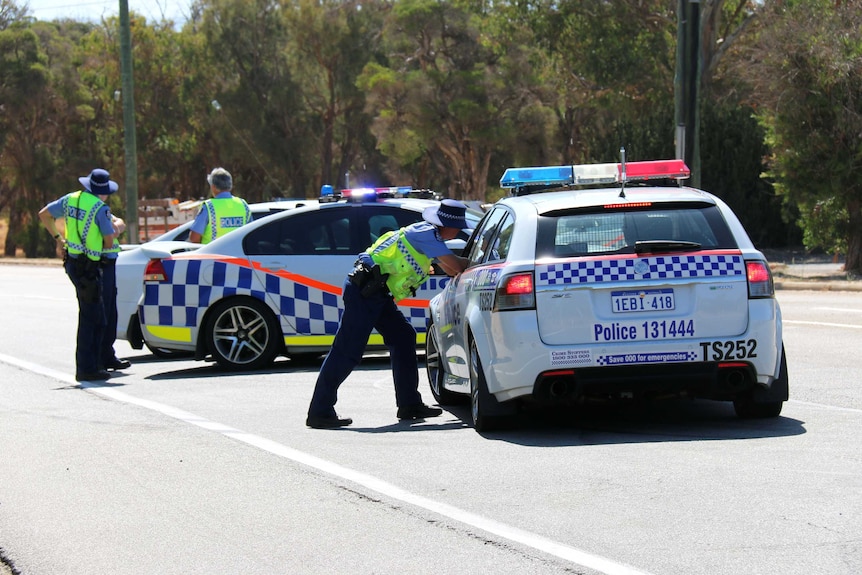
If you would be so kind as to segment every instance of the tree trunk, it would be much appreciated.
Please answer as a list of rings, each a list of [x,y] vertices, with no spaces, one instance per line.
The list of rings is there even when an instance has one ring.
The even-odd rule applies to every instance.
[[[847,240],[847,251],[845,263],[845,272],[858,275],[862,275],[862,202],[856,200],[848,201],[847,207],[849,215],[849,230]]]
[[[16,239],[22,228],[22,224],[20,214],[14,205],[10,206],[7,234],[4,246],[4,257],[15,257],[17,248],[17,243]]]

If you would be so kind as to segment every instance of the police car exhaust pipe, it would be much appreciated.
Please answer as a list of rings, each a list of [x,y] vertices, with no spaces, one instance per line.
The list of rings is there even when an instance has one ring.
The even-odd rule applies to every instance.
[[[727,370],[722,374],[722,379],[723,387],[728,390],[740,390],[744,388],[747,380],[747,376],[745,371],[737,369]]]
[[[569,395],[570,390],[568,381],[560,379],[552,379],[548,385],[549,397],[554,400],[559,400],[564,398]]]

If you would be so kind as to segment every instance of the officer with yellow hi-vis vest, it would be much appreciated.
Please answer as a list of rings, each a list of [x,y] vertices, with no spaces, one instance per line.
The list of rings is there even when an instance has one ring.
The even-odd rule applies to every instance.
[[[108,205],[100,199],[117,191],[119,185],[110,179],[109,172],[103,169],[95,169],[87,176],[78,179],[85,189],[68,194],[43,207],[39,213],[40,220],[53,237],[64,244],[64,268],[75,288],[79,307],[76,352],[76,381],[107,380],[110,376],[102,362],[101,349],[106,323],[106,316],[103,295],[102,259],[106,251],[112,248],[115,233]],[[65,239],[57,230],[56,220],[64,218]]]
[[[244,200],[232,194],[233,185],[231,174],[225,169],[220,167],[215,169],[206,177],[213,197],[204,201],[191,227],[189,238],[190,242],[206,244],[252,221],[251,210]]]
[[[439,204],[423,211],[423,221],[383,235],[358,258],[354,269],[345,281],[343,292],[344,309],[333,344],[322,365],[308,410],[307,426],[320,429],[343,427],[352,424],[352,419],[339,417],[335,411],[338,388],[359,363],[372,330],[378,330],[389,351],[395,389],[398,420],[410,420],[438,416],[443,412],[440,408],[425,405],[418,390],[418,363],[416,355],[416,331],[398,308],[396,302],[412,295],[428,277],[432,262],[436,262],[451,277],[465,270],[467,259],[456,255],[446,246],[445,241],[455,238],[460,230],[467,227],[464,204],[455,200],[444,200]]]

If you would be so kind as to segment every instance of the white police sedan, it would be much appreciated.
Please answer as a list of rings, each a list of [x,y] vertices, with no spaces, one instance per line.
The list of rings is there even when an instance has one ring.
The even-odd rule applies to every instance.
[[[414,197],[418,192],[383,188],[375,189],[342,190],[341,196],[323,198],[318,206],[287,211],[255,221],[194,251],[150,261],[144,273],[144,290],[138,313],[143,338],[150,349],[192,352],[197,359],[213,359],[224,368],[249,370],[264,367],[281,354],[295,358],[326,353],[334,338],[343,306],[341,296],[343,283],[357,256],[383,234],[422,220],[422,211],[438,201]],[[399,307],[418,332],[419,343],[424,343],[428,302],[448,283],[448,275],[432,275],[413,297],[399,302]],[[385,349],[380,335],[372,333],[368,349]],[[478,223],[482,212],[468,211],[466,218],[472,227]],[[450,248],[463,247],[466,236],[451,241]]]
[[[142,336],[137,312],[139,303],[143,290],[142,282],[145,268],[150,260],[188,251],[199,249],[201,244],[187,242],[190,229],[193,222],[189,221],[143,244],[134,244],[124,245],[116,263],[117,285],[117,306],[118,314],[117,339],[127,340],[133,349],[142,349],[145,343]],[[278,200],[278,201],[255,203],[248,205],[255,220],[281,211],[318,204],[318,200]],[[149,349],[157,356],[167,358],[177,354],[172,350],[153,347]]]
[[[525,402],[542,405],[632,401],[673,396],[732,401],[739,417],[777,417],[788,397],[788,375],[782,340],[781,311],[775,297],[770,269],[729,207],[712,194],[685,186],[657,187],[657,180],[685,180],[690,172],[681,160],[507,169],[500,183],[514,194],[494,204],[464,248],[471,265],[431,301],[426,350],[428,376],[434,398],[443,406],[469,397],[474,428],[481,431],[511,423],[511,417]]]

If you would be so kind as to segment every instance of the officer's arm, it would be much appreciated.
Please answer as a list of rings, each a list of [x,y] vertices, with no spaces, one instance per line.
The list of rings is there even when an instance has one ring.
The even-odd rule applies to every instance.
[[[107,235],[103,236],[103,249],[107,250],[111,248],[112,248],[114,241],[115,235],[113,234],[109,234],[111,235]]]
[[[47,205],[39,211],[38,215],[42,224],[49,233],[51,233],[52,237],[56,237],[60,234],[56,226],[56,219],[48,212]]]
[[[460,273],[466,269],[468,262],[467,258],[455,255],[456,254],[447,254],[436,257],[437,262],[446,274],[450,276],[454,276]]]
[[[199,233],[194,231],[190,231],[188,239],[189,242],[196,243],[200,243],[201,241],[202,235]]]

